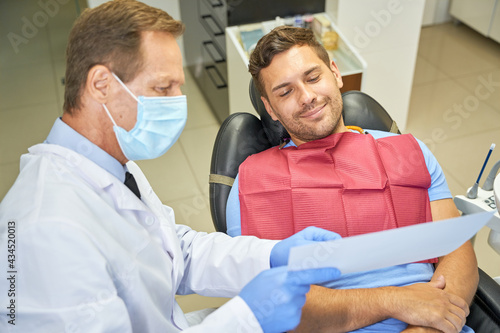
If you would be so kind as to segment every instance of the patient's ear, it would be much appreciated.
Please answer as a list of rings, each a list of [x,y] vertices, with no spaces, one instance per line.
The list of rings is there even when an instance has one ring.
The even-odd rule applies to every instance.
[[[275,114],[269,102],[266,97],[261,96],[261,99],[266,109],[266,110],[271,117],[274,121],[277,121],[278,119]]]
[[[342,77],[338,68],[335,62],[332,59],[330,66],[330,68],[334,75],[336,79],[337,83],[337,85],[339,89],[343,87],[343,82]]]

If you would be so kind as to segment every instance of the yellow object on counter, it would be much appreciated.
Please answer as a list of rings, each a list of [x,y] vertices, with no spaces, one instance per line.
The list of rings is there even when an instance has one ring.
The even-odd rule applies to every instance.
[[[339,38],[338,34],[334,31],[327,31],[321,36],[321,41],[326,50],[336,50],[338,47],[338,38]]]

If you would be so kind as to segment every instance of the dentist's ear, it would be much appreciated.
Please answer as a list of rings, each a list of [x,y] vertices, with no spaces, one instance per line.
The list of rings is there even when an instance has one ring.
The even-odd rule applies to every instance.
[[[87,79],[85,87],[86,94],[100,104],[105,104],[108,100],[111,89],[110,83],[114,79],[110,70],[106,66],[100,65],[94,65],[89,71],[87,75]]]
[[[271,117],[274,121],[277,121],[278,119],[275,114],[267,98],[261,96],[261,99],[264,105],[266,110]]]

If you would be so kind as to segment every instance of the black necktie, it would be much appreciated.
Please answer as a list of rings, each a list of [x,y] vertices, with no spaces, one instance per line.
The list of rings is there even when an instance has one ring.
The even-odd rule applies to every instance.
[[[124,184],[140,199],[141,197],[140,192],[134,177],[132,174],[127,171],[125,175],[125,179]]]

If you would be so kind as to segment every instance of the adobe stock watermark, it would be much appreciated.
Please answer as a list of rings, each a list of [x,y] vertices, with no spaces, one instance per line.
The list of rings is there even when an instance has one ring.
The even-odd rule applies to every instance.
[[[392,21],[394,15],[398,15],[403,11],[403,7],[400,0],[392,0],[387,3],[386,9],[382,9],[378,11],[373,10],[369,13],[373,19],[365,23],[363,29],[357,26],[353,29],[355,33],[353,41],[354,46],[359,49],[365,48],[370,44],[372,39],[375,38],[381,34],[382,30],[390,25]]]
[[[6,35],[15,53],[18,54],[20,50],[20,46],[23,44],[28,44],[30,40],[34,38],[38,34],[39,30],[45,27],[49,21],[49,19],[54,17],[59,13],[61,5],[67,4],[70,0],[39,0],[37,3],[41,10],[35,12],[30,18],[25,16],[21,17],[22,26],[20,33],[10,32]]]
[[[192,225],[194,218],[207,209],[207,205],[205,195],[200,194],[193,197],[190,203],[183,203],[179,206],[177,211],[175,215],[180,214],[181,222],[176,222],[187,225]]]
[[[88,332],[88,326],[94,326],[90,323],[97,320],[101,320],[105,310],[113,306],[112,304],[118,300],[118,295],[126,292],[130,294],[130,290],[133,286],[135,267],[136,266],[131,264],[130,266],[117,273],[113,278],[114,280],[114,287],[107,287],[95,291],[95,294],[84,299],[74,310],[74,316],[73,320],[66,323],[64,332],[69,333],[83,333]],[[146,246],[147,241],[145,241],[144,246]]]
[[[500,87],[500,81],[493,81],[493,73],[490,73],[487,77],[483,76],[478,76],[477,79],[478,83],[474,89],[474,93],[466,96],[461,103],[454,103],[453,106],[447,109],[443,113],[443,120],[448,124],[451,130],[458,130],[463,124],[465,119],[469,119],[471,115],[478,111],[481,101],[489,99],[494,92]],[[448,138],[447,131],[441,127],[437,127],[432,130],[430,137],[422,140],[432,152],[435,150],[436,144],[444,142]]]

